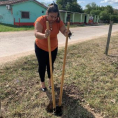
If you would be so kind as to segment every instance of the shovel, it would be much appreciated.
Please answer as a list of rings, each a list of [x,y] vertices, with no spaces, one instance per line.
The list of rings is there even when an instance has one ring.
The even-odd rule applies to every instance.
[[[48,36],[48,43],[49,57],[50,69],[50,73],[51,79],[50,77],[51,81],[52,91],[52,95],[53,109],[54,114],[56,110],[55,94],[54,88],[53,77],[52,66],[52,62],[51,51],[51,47],[50,40],[50,36]],[[46,21],[46,26],[49,31],[49,23],[50,22]]]
[[[65,49],[64,56],[63,65],[62,76],[60,90],[60,94],[58,106],[56,106],[56,112],[60,113],[59,114],[60,117],[62,114],[62,107],[63,109],[62,104],[62,97],[63,91],[64,77],[65,68],[66,58],[67,52],[68,38],[68,34],[66,37]],[[69,28],[70,24],[68,21],[67,26],[67,31],[69,34]]]

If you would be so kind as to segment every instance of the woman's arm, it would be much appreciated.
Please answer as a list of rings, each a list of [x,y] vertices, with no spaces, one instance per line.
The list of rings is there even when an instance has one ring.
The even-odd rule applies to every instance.
[[[67,35],[67,30],[64,24],[60,29],[61,33],[65,36]]]
[[[69,29],[69,32],[67,30],[64,24],[60,29],[61,33],[65,36],[69,36],[70,38],[69,34],[70,32],[71,33]]]
[[[35,25],[35,37],[39,39],[43,39],[47,38],[50,34],[50,31],[46,29],[44,34],[43,32],[42,34],[43,28],[43,26],[38,22],[36,22]]]

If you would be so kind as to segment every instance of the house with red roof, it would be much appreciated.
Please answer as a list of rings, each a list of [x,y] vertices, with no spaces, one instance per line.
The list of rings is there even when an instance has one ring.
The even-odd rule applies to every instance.
[[[45,15],[46,13],[47,7],[39,2],[35,0],[11,0],[7,1],[0,1],[0,23],[15,25],[22,26],[31,26],[33,25],[35,20],[36,20],[36,18],[42,15]]]

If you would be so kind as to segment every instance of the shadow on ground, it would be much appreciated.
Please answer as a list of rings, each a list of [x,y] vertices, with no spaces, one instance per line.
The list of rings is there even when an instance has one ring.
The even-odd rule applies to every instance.
[[[112,57],[118,57],[118,55],[109,55],[111,54],[107,55],[107,56]]]
[[[83,92],[78,90],[78,88],[76,86],[72,85],[68,85],[64,87],[63,92],[62,107],[63,105],[63,115],[59,117],[64,118],[95,118],[95,116],[84,108],[81,104],[83,100]],[[55,92],[57,93],[55,98],[58,99],[59,97],[60,87],[57,87],[57,85],[55,85]],[[48,97],[50,100],[52,99],[51,94],[48,90],[46,93]]]

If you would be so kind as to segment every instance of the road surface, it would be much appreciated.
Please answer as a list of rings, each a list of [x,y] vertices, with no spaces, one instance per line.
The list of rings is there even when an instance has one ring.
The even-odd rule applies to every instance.
[[[30,54],[34,52],[34,43],[35,39],[34,35],[34,31],[21,31],[17,32],[1,32],[0,35],[0,63],[5,62],[11,60],[16,57],[17,58],[19,54],[19,57],[24,54]],[[68,43],[69,44],[77,42],[80,42],[88,40],[99,37],[99,36],[106,35],[108,34],[109,26],[110,25],[101,25],[99,26],[90,26],[82,27],[70,28],[73,34],[71,38]],[[60,33],[59,32],[58,37],[59,47],[65,45],[65,40],[66,38]],[[112,32],[118,32],[118,24],[112,26]]]

